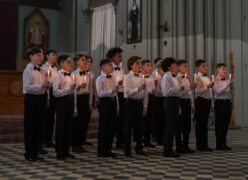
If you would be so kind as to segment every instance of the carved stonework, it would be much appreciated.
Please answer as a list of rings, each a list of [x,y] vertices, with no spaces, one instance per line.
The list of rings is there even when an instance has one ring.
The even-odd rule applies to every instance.
[[[22,83],[21,81],[14,81],[14,82],[10,84],[10,91],[12,95],[17,97],[22,96],[23,92],[22,91],[22,86],[23,88]]]

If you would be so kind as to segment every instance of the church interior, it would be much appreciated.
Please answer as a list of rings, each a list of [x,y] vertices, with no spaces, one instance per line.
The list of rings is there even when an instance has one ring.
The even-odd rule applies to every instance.
[[[246,108],[248,104],[248,82],[247,78],[248,70],[248,0],[242,0],[35,0],[0,0],[0,20],[2,24],[0,30],[0,38],[2,42],[0,50],[2,58],[0,66],[0,179],[90,179],[112,179],[157,180],[161,179],[170,180],[248,180],[248,112]],[[87,152],[76,156],[77,158],[64,161],[56,161],[53,149],[49,149],[45,161],[41,162],[30,163],[23,160],[24,148],[24,115],[23,72],[29,62],[26,56],[29,47],[34,44],[41,46],[44,50],[52,49],[56,50],[58,55],[65,54],[73,58],[77,54],[84,54],[93,57],[92,71],[98,76],[102,73],[99,67],[100,60],[105,59],[108,51],[114,47],[119,47],[123,50],[122,57],[122,65],[126,73],[128,72],[127,60],[132,56],[138,56],[152,61],[157,58],[173,57],[177,59],[184,59],[188,61],[189,68],[188,79],[193,82],[196,71],[195,60],[204,59],[209,68],[209,76],[217,74],[215,66],[219,63],[225,63],[228,71],[234,80],[234,94],[232,100],[232,114],[229,126],[228,140],[233,150],[229,151],[199,152],[183,155],[177,159],[163,158],[161,154],[163,147],[145,149],[148,155],[147,157],[140,157],[126,158],[121,150],[116,150],[118,157],[114,159],[108,158],[100,158],[96,156],[99,117],[97,109],[93,109],[87,136],[89,141],[95,145],[86,147]],[[216,119],[212,111],[209,117],[209,144],[214,148],[215,141],[214,120]],[[132,30],[134,23],[129,13],[136,4],[139,15],[136,24],[136,31]],[[190,136],[190,145],[196,150],[194,129]]]

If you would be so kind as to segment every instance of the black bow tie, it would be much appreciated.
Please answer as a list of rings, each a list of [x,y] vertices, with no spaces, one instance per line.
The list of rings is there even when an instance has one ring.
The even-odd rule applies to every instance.
[[[106,77],[107,79],[112,78],[112,75],[107,75]]]
[[[42,69],[40,67],[34,66],[34,70],[40,71]]]
[[[223,77],[223,78],[220,79],[223,81],[227,80]]]
[[[145,78],[149,78],[151,76],[147,75],[145,76],[143,77]]]
[[[184,79],[185,77],[185,75],[180,76]]]
[[[39,67],[42,67],[42,64],[38,64]]]
[[[51,65],[52,68],[56,67],[54,66],[56,65]]]
[[[79,72],[80,76],[85,75],[87,73],[85,71],[81,71]]]
[[[208,74],[203,74],[203,77],[206,77],[207,75]]]
[[[64,76],[70,76],[71,75],[70,71],[69,73],[64,72]]]
[[[177,76],[175,74],[171,74],[173,75],[171,76],[175,78]]]
[[[135,73],[134,75],[135,77],[139,77],[139,74]]]
[[[114,70],[116,71],[120,71],[120,67],[115,67]]]

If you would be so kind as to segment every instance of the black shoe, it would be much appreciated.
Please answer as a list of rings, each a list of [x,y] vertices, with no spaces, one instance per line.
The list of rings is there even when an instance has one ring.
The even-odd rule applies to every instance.
[[[124,149],[126,147],[122,144],[116,144],[116,149]]]
[[[44,161],[44,158],[39,156],[38,156],[35,158],[39,161]]]
[[[221,146],[217,146],[216,149],[219,150],[224,151],[228,150],[232,150],[233,149],[225,145]]]
[[[206,146],[205,148],[204,146],[204,151],[208,152],[212,152],[214,150],[208,146]]]
[[[107,157],[106,153],[103,151],[98,151],[97,155],[98,153],[98,157],[104,158]]]
[[[86,141],[82,144],[88,146],[93,146],[93,143]]]
[[[49,153],[48,152],[48,151],[45,150],[41,148],[38,150],[38,154],[44,155]]]
[[[191,154],[195,152],[195,151],[188,147],[186,148],[184,148],[184,152],[187,154]]]
[[[66,155],[65,153],[65,158],[75,159],[77,158],[73,155],[69,153],[67,153]]]
[[[56,157],[58,160],[64,160],[65,158],[64,154],[57,154]]]
[[[169,152],[164,152],[163,155],[165,157],[167,157],[176,158],[181,156],[177,153],[173,151]]]
[[[48,143],[43,144],[43,147],[46,148],[54,148],[55,146],[56,145],[52,142]]]
[[[147,156],[147,154],[142,150],[137,150],[136,153],[136,155],[145,156]]]
[[[78,153],[89,152],[87,150],[82,147],[73,147],[72,150],[73,153]]]
[[[151,148],[156,148],[156,146],[154,144],[150,143],[145,143],[145,145],[143,146]]]
[[[186,154],[186,151],[185,153],[184,149],[176,149],[176,153],[181,154]]]
[[[34,162],[37,161],[37,158],[33,157],[25,157],[25,160],[30,162]]]
[[[118,156],[116,154],[110,151],[106,153],[106,157],[116,158]]]
[[[131,152],[127,151],[129,152],[126,151],[125,153],[125,157],[131,158],[132,157]]]
[[[228,150],[232,150],[232,148],[226,145],[224,145],[225,149]]]

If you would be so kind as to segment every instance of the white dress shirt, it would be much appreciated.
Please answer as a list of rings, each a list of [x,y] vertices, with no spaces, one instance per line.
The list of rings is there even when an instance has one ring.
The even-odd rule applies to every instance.
[[[135,72],[131,71],[125,76],[124,81],[124,95],[126,98],[142,100],[143,98],[144,108],[147,108],[148,102],[148,95],[147,90],[143,90],[139,91],[139,88],[143,85],[145,84],[145,80],[142,74],[138,73],[133,73]]]
[[[71,89],[71,86],[76,82],[74,82],[72,74],[70,72],[66,72],[62,69],[61,69],[58,74],[55,78],[53,82],[53,95],[56,97],[62,97],[68,95],[72,95],[74,92],[75,91]],[[71,74],[69,75],[64,75],[66,74]]]
[[[155,86],[154,82],[154,78],[150,75],[144,75],[144,78],[146,87],[148,94],[154,94]]]
[[[29,94],[40,95],[45,93],[45,91],[42,87],[42,86],[46,81],[46,75],[44,71],[40,68],[39,67],[32,64],[32,63],[28,63],[23,73],[23,93],[25,94]],[[39,70],[35,70],[35,68],[41,69]]]
[[[116,93],[113,93],[113,91],[116,87],[118,85],[114,76],[113,75],[109,75],[110,78],[108,78],[108,76],[104,73],[102,72],[100,76],[96,79],[96,90],[98,97],[116,97]]]
[[[180,86],[178,80],[175,75],[173,76],[171,72],[166,72],[163,77],[162,81],[161,82],[162,93],[164,97],[180,97],[182,91]]]
[[[113,67],[113,71],[112,75],[113,75],[117,82],[118,84],[118,81],[122,81],[123,83],[124,79],[124,76],[125,72],[123,68],[122,69],[122,64],[117,65],[113,63],[112,62]],[[119,92],[124,92],[124,88],[123,85],[119,87]]]
[[[214,98],[217,99],[230,99],[232,98],[232,94],[233,92],[229,86],[230,82],[230,80],[224,80],[219,76],[218,76],[215,78],[213,90],[214,92]]]
[[[58,74],[58,71],[56,66],[54,66],[50,65],[47,61],[42,67],[42,68],[48,76],[48,71],[50,71],[50,77],[47,77],[47,81],[51,83],[52,83],[55,78]]]
[[[211,89],[210,89],[207,87],[211,82],[208,76],[203,76],[203,74],[199,72],[198,73],[196,78],[196,82],[195,95],[197,97],[201,97],[206,99],[210,99],[212,98],[211,95]]]

